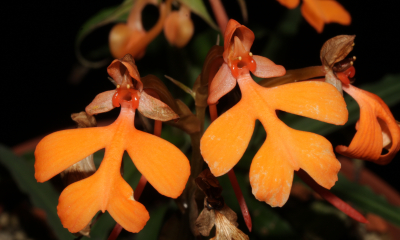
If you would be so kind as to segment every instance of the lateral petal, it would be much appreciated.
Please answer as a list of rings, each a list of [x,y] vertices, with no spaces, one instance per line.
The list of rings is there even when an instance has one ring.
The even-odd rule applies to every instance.
[[[206,131],[201,139],[200,146],[201,153],[206,163],[208,164],[213,175],[218,177],[228,172],[242,157],[250,141],[255,125],[255,117],[251,115],[251,113],[247,111],[247,106],[242,100],[215,120]]]
[[[396,122],[387,105],[376,95],[355,87],[351,85],[347,85],[342,88],[356,100],[360,107],[360,118],[358,124],[358,130],[349,147],[343,146],[337,146],[336,151],[341,154],[353,158],[358,158],[371,161],[380,164],[385,164],[389,163],[400,149],[400,129]],[[382,129],[377,118],[384,122],[390,133],[392,140],[392,145],[388,153],[381,155],[383,144]]]
[[[105,147],[110,140],[112,134],[110,127],[86,128],[60,131],[51,134],[42,139],[37,146],[35,152],[35,177],[38,182],[43,182],[48,180],[70,166],[97,151]]]
[[[342,96],[335,87],[330,84],[324,82],[310,81],[304,81],[306,82],[291,83],[268,89],[265,90],[264,99],[274,108],[298,115],[337,125],[342,125],[346,123],[348,119],[348,113],[345,102]]]
[[[138,170],[142,173],[151,184],[159,193],[172,198],[176,198],[181,194],[184,189],[190,173],[190,167],[189,162],[185,155],[176,147],[172,144],[158,137],[135,129],[133,134],[129,134],[126,145],[126,149]]]
[[[113,105],[112,100],[113,96],[116,92],[116,90],[111,90],[98,94],[94,99],[85,109],[86,113],[89,115],[94,115],[100,113],[107,112],[115,108]]]
[[[277,65],[269,59],[265,57],[256,55],[253,55],[253,59],[255,60],[257,66],[256,70],[252,73],[258,77],[263,78],[265,78],[276,77],[285,75],[286,71],[284,67],[280,65]]]
[[[229,92],[235,87],[236,83],[236,79],[232,76],[231,71],[227,64],[225,62],[218,71],[211,83],[209,91],[208,104],[213,104],[217,103],[220,98]]]

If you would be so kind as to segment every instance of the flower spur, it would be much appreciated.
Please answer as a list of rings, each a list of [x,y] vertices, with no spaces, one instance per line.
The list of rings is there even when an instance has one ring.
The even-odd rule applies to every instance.
[[[84,228],[99,210],[103,212],[107,210],[110,214],[122,227],[131,232],[137,232],[141,230],[149,219],[149,215],[144,206],[133,198],[133,190],[122,177],[120,172],[122,156],[126,150],[137,168],[147,179],[157,191],[166,196],[176,198],[182,193],[190,173],[190,168],[188,160],[180,150],[170,143],[153,135],[137,130],[134,126],[135,109],[137,109],[145,115],[160,120],[177,118],[177,116],[167,105],[145,93],[137,70],[132,57],[128,55],[122,59],[113,61],[107,70],[110,75],[118,85],[116,90],[106,92],[98,95],[86,109],[90,115],[111,110],[115,107],[121,106],[121,112],[114,124],[104,127],[77,129],[60,131],[46,136],[38,145],[35,152],[35,177],[40,183],[48,180],[66,168],[100,149],[105,148],[105,156],[98,170],[91,176],[68,186],[61,194],[57,211],[63,225],[71,232],[77,232]]]
[[[332,85],[321,82],[308,82],[294,83],[272,88],[264,88],[257,84],[251,77],[249,71],[253,72],[256,76],[261,75],[272,77],[284,75],[285,71],[282,66],[278,66],[268,59],[250,54],[245,58],[240,56],[251,47],[255,35],[247,28],[231,19],[225,32],[224,63],[211,84],[208,102],[212,104],[234,87],[237,82],[242,93],[242,98],[238,103],[215,120],[206,131],[201,140],[201,152],[211,171],[216,176],[220,176],[228,172],[240,159],[244,154],[253,132],[256,120],[259,119],[267,133],[267,139],[253,159],[250,170],[250,182],[255,196],[259,201],[264,201],[272,206],[283,206],[288,198],[292,184],[293,172],[302,168],[320,185],[328,189],[332,187],[337,180],[337,174],[340,168],[340,163],[335,157],[331,144],[323,137],[316,134],[292,129],[279,120],[275,111],[280,110],[334,124],[342,125],[347,121],[348,115],[345,103],[341,95]],[[262,62],[256,60],[263,58]]]

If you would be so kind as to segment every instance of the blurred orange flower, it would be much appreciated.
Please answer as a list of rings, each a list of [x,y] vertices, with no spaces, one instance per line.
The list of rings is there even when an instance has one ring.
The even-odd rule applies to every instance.
[[[335,22],[344,25],[350,25],[351,21],[351,17],[349,13],[337,2],[333,0],[325,1],[327,0],[303,0],[303,5],[302,3],[301,10],[302,14],[309,24],[316,29],[318,33],[322,33],[325,24]],[[290,9],[297,7],[301,0],[276,0],[280,3]]]
[[[326,188],[331,188],[337,180],[337,174],[340,168],[340,163],[336,158],[331,144],[323,137],[313,133],[299,131],[286,126],[276,115],[276,109],[338,125],[343,125],[347,120],[348,114],[345,103],[340,93],[332,85],[322,82],[305,82],[288,84],[272,88],[264,88],[257,84],[251,77],[249,71],[256,75],[269,76],[279,76],[285,74],[284,68],[263,57],[253,56],[249,51],[254,39],[254,34],[247,28],[239,24],[235,20],[230,20],[225,35],[225,50],[223,56],[225,61],[211,84],[208,102],[215,103],[222,96],[234,87],[237,81],[242,93],[242,99],[233,107],[223,114],[212,123],[201,139],[201,152],[211,171],[216,176],[220,176],[228,172],[240,159],[244,154],[253,132],[256,120],[259,119],[267,133],[267,138],[253,160],[250,170],[250,181],[255,197],[259,200],[267,203],[272,206],[283,206],[288,199],[293,179],[293,173],[301,168],[305,170],[317,183]]]
[[[167,112],[165,116],[155,117],[158,120],[172,119],[177,117],[168,106],[146,94],[142,89],[142,84],[132,57],[128,55],[123,59],[115,60],[107,69],[117,85],[117,89],[100,94],[95,99],[86,109],[90,115],[108,111],[115,107],[121,106],[121,113],[114,123],[106,127],[86,128],[60,131],[46,136],[37,146],[35,152],[35,177],[38,182],[45,182],[78,161],[99,150],[105,148],[104,158],[98,170],[91,176],[68,186],[61,194],[57,210],[63,226],[71,232],[77,232],[85,227],[99,210],[103,212],[107,210],[110,214],[122,227],[131,232],[137,232],[141,230],[149,219],[149,215],[144,206],[133,198],[133,190],[122,177],[120,172],[123,153],[126,150],[137,168],[153,186],[158,191],[165,196],[176,198],[182,193],[190,173],[190,168],[188,160],[180,150],[170,143],[153,135],[137,130],[134,125],[135,110],[137,109],[153,116],[151,107],[157,105],[162,112]]]

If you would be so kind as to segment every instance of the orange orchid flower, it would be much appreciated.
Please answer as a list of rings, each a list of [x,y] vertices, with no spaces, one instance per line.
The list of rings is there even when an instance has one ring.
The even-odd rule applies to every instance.
[[[351,22],[351,17],[349,13],[337,2],[333,0],[325,1],[327,0],[303,0],[303,5],[302,3],[301,10],[302,14],[309,24],[316,29],[318,33],[322,32],[325,24],[335,22],[344,25],[349,25]],[[301,0],[276,0],[281,4],[285,6],[290,9],[297,7]]]
[[[194,33],[194,26],[193,22],[190,17],[191,13],[190,9],[186,5],[181,4],[179,11],[172,11],[167,17],[164,23],[164,33],[166,38],[170,44],[175,46],[181,48],[187,45]]]
[[[342,82],[342,89],[356,100],[360,107],[360,118],[356,125],[357,132],[350,144],[349,147],[343,146],[338,146],[334,149],[339,153],[350,158],[357,158],[375,162],[376,163],[384,165],[389,163],[400,149],[400,129],[388,106],[387,106],[383,100],[376,95],[358,88],[350,84],[350,78],[354,77],[355,73],[355,69],[352,62],[356,58],[350,58],[350,60],[346,59],[338,63],[342,68],[340,72],[335,72],[335,76]],[[384,143],[384,137],[389,138],[391,144],[387,153],[382,155],[382,149],[388,145],[388,143]],[[351,60],[351,64],[345,64]]]
[[[115,58],[121,58],[127,54],[131,54],[135,59],[139,59],[144,56],[146,48],[155,37],[162,31],[164,22],[170,10],[171,0],[167,0],[166,3],[161,3],[159,6],[160,16],[156,24],[148,31],[144,29],[142,21],[142,11],[147,4],[157,5],[157,0],[137,0],[134,4],[126,22],[128,23],[119,23],[112,28],[109,35],[109,45],[111,53]]]
[[[243,155],[252,135],[256,120],[259,119],[267,133],[267,138],[253,160],[250,170],[250,182],[255,196],[258,200],[263,201],[274,207],[284,205],[288,199],[293,179],[293,173],[301,168],[305,170],[317,183],[326,188],[331,188],[337,180],[337,174],[340,168],[340,163],[335,157],[332,146],[325,138],[316,134],[293,129],[285,125],[276,115],[276,109],[338,125],[344,124],[347,120],[348,114],[344,100],[339,92],[330,84],[312,81],[288,84],[272,88],[264,88],[257,84],[251,77],[249,71],[258,76],[279,76],[284,74],[285,70],[282,66],[278,66],[266,58],[252,55],[249,51],[254,39],[254,34],[247,28],[239,24],[235,20],[230,20],[225,35],[225,42],[223,55],[225,62],[211,83],[208,103],[214,103],[236,85],[236,80],[242,93],[242,98],[238,103],[215,120],[206,131],[201,140],[201,152],[211,171],[216,176],[220,176],[230,171]]]
[[[118,85],[116,90],[100,93],[86,109],[87,113],[91,115],[110,110],[121,105],[121,113],[114,123],[105,127],[85,128],[60,131],[46,136],[37,146],[35,152],[35,177],[39,183],[48,180],[68,167],[89,155],[105,147],[105,156],[98,170],[91,176],[68,186],[61,194],[57,211],[63,225],[71,232],[77,232],[85,227],[99,210],[103,212],[107,210],[110,214],[122,227],[131,232],[138,232],[144,227],[149,218],[149,214],[143,205],[133,199],[133,190],[122,177],[120,172],[122,157],[126,149],[136,167],[141,172],[157,191],[166,196],[176,198],[182,193],[190,173],[190,168],[188,160],[180,150],[170,143],[153,135],[137,130],[134,125],[135,110],[138,109],[142,113],[157,120],[172,119],[178,117],[167,105],[145,93],[137,70],[132,57],[128,55],[121,59],[113,61],[107,70],[109,74]]]

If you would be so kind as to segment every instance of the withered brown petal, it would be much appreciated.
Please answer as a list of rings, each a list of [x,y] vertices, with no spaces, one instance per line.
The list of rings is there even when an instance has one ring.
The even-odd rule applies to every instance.
[[[140,98],[138,110],[141,113],[146,117],[156,120],[163,121],[168,121],[173,119],[180,118],[179,117],[168,105],[157,99],[149,95],[145,92],[143,91]]]
[[[215,216],[216,234],[214,238],[210,239],[211,240],[225,240],[229,239],[236,240],[249,240],[249,237],[240,230],[229,221],[223,214],[218,211],[215,211]]]
[[[69,167],[62,172],[60,173],[61,177],[62,178],[65,185],[67,186],[73,183],[86,178],[90,176],[95,173],[96,169],[93,160],[93,154],[92,154],[87,157]]]
[[[230,208],[225,204],[223,208],[220,210],[218,211],[222,214],[235,226],[237,227],[238,226],[237,219],[237,214]]]
[[[112,98],[116,91],[117,90],[111,90],[98,94],[94,99],[85,109],[86,113],[91,116],[92,115],[100,113],[107,112],[113,109],[114,107],[112,103]]]
[[[208,206],[214,209],[222,209],[224,206],[224,201],[221,195],[222,191],[222,188],[219,183],[216,177],[211,173],[209,169],[205,169],[195,180],[196,183],[199,188],[206,196],[206,198],[204,204],[206,206]]]
[[[141,78],[141,80],[143,84],[143,89],[146,90],[151,89],[151,91],[153,91],[157,94],[161,101],[168,105],[174,112],[178,113],[179,110],[174,98],[168,89],[165,85],[159,78],[154,75],[148,75],[146,76]]]
[[[180,100],[176,98],[176,104],[178,108],[177,114],[179,115],[179,120],[177,121],[169,121],[168,124],[169,124],[178,128],[179,128],[189,134],[192,134],[200,131],[200,121],[192,112],[187,105]]]
[[[320,53],[320,57],[323,65],[327,67],[332,68],[334,64],[344,59],[352,50],[355,37],[355,35],[339,35],[337,36],[332,38],[325,42],[321,49]]]
[[[80,128],[94,127],[97,125],[95,117],[87,114],[86,112],[82,111],[83,112],[71,114],[71,116],[72,120],[76,122],[79,129]]]
[[[209,236],[210,232],[213,227],[215,223],[215,211],[213,210],[209,210],[206,208],[204,208],[202,212],[200,214],[195,223],[198,230],[202,236]]]

